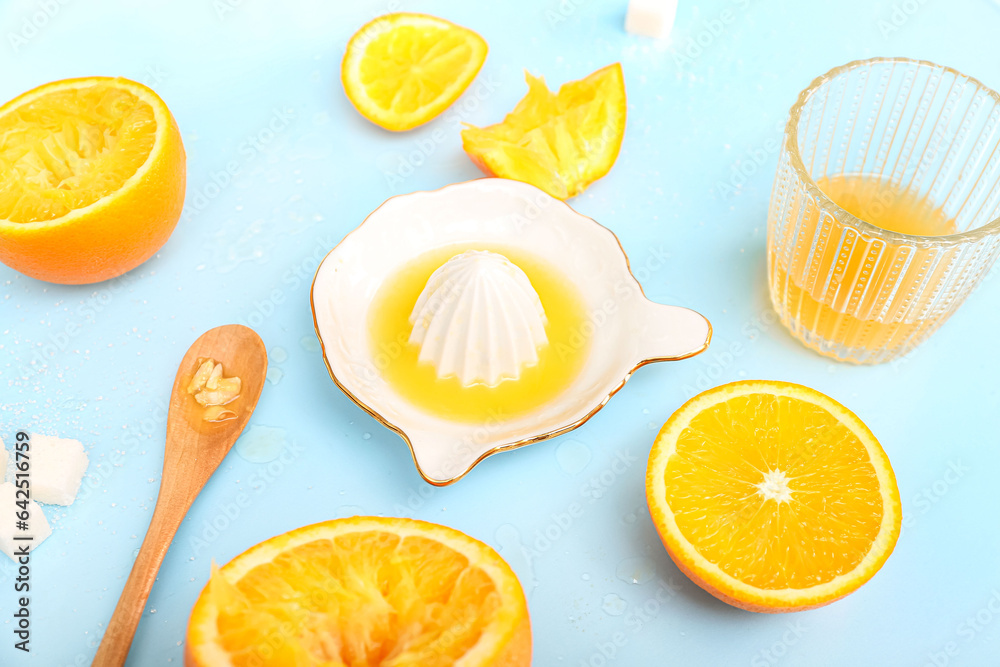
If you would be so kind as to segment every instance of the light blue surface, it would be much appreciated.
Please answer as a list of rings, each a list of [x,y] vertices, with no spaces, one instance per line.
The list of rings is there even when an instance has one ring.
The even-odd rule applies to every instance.
[[[45,508],[56,532],[33,557],[33,650],[29,659],[12,649],[13,564],[0,556],[0,665],[88,665],[147,528],[161,475],[165,404],[178,361],[197,334],[226,322],[251,323],[268,346],[275,371],[250,424],[284,430],[283,458],[270,462],[266,441],[230,454],[196,503],[167,556],[131,653],[131,665],[179,664],[188,613],[208,576],[211,559],[222,563],[265,538],[301,525],[358,512],[416,517],[454,526],[497,547],[517,571],[530,599],[536,665],[994,665],[1000,663],[1000,484],[1000,394],[998,388],[999,269],[933,339],[901,363],[862,368],[832,363],[799,346],[773,319],[764,282],[765,217],[783,119],[798,92],[828,68],[865,56],[902,55],[945,63],[1000,88],[996,43],[1000,10],[991,0],[808,3],[771,0],[682,2],[671,48],[623,33],[625,2],[589,0],[338,2],[219,0],[122,3],[16,0],[0,5],[0,100],[53,79],[94,74],[127,76],[154,86],[175,113],[188,153],[188,214],[158,256],[120,279],[84,288],[47,285],[0,266],[0,435],[10,443],[17,428],[82,439],[97,487],[68,508]],[[458,121],[498,122],[525,92],[524,67],[558,85],[614,61],[623,62],[630,113],[623,149],[612,172],[571,204],[617,232],[651,299],[698,308],[715,326],[713,346],[697,359],[645,368],[584,428],[550,442],[491,458],[455,486],[436,490],[420,481],[403,442],[350,402],[330,381],[314,342],[307,290],[319,259],[386,197],[480,176],[460,148]],[[696,390],[742,378],[773,378],[809,384],[847,404],[879,435],[898,476],[906,524],[894,554],[874,580],[848,598],[820,610],[785,616],[756,615],[727,607],[691,584],[668,559],[644,507],[644,463],[657,428]],[[443,118],[408,134],[385,133],[359,117],[342,94],[338,72],[347,37],[369,18],[394,8],[430,12],[475,29],[490,42],[489,59],[470,91]],[[230,161],[238,172],[229,185],[212,185]],[[675,59],[695,39],[705,45],[685,64]],[[749,174],[735,194],[724,187],[740,167]]]

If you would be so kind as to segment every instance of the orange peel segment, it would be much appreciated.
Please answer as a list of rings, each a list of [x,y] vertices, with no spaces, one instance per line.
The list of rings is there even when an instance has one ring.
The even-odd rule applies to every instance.
[[[462,132],[463,148],[477,166],[489,175],[527,182],[562,200],[578,195],[596,180],[607,174],[617,159],[623,139],[627,113],[624,80],[620,62],[596,71],[582,79],[565,83],[556,94],[550,91],[543,80],[525,72],[529,91],[501,123],[481,128],[468,125]]]

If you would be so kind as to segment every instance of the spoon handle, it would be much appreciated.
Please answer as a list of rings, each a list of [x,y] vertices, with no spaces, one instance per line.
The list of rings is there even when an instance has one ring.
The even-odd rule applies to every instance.
[[[91,667],[121,667],[125,662],[156,576],[171,542],[194,498],[165,498],[161,495],[156,504],[149,528],[120,598],[106,630]]]

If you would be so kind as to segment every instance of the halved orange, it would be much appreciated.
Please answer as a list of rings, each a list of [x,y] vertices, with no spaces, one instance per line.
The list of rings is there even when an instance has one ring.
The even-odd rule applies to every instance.
[[[348,99],[365,118],[386,129],[394,131],[408,130],[432,120],[454,102],[473,80],[485,61],[488,48],[486,43],[476,32],[436,17],[422,14],[401,12],[380,16],[362,27],[350,40],[342,63],[341,78]]]
[[[207,667],[252,667],[303,665],[363,667],[528,666],[531,659],[531,633],[525,597],[514,572],[492,548],[456,530],[422,521],[398,518],[356,517],[306,526],[260,543],[214,572],[192,611],[187,635],[186,664]]]
[[[487,174],[527,182],[562,200],[578,195],[591,183],[608,173],[617,158],[624,135],[627,109],[622,65],[615,63],[599,70],[582,79],[563,84],[556,95],[549,91],[543,79],[525,73],[529,91],[510,114],[500,123],[483,128],[468,126],[462,132],[463,148],[474,162]]]
[[[854,591],[878,572],[895,546],[901,528],[901,507],[898,489],[889,460],[873,434],[857,416],[825,394],[801,385],[770,381],[741,381],[717,387],[694,397],[672,415],[661,430],[649,456],[646,482],[647,500],[653,521],[672,559],[694,582],[726,603],[756,612],[788,612],[822,606]]]
[[[122,78],[92,77],[48,83],[24,94],[0,107],[0,261],[33,278],[65,284],[93,283],[117,276],[144,262],[166,242],[181,215],[186,185],[185,154],[177,124],[162,99],[147,86]]]

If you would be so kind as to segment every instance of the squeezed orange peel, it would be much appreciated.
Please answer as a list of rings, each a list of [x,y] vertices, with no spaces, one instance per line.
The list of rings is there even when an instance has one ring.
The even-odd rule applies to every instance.
[[[585,78],[563,84],[557,93],[550,92],[543,79],[524,73],[530,90],[502,122],[482,128],[469,125],[461,132],[464,149],[476,165],[489,175],[527,182],[562,200],[578,195],[593,182],[608,173],[616,160],[622,143],[627,115],[624,79],[620,63],[615,63],[594,72]]]

